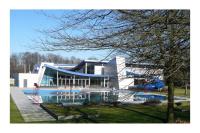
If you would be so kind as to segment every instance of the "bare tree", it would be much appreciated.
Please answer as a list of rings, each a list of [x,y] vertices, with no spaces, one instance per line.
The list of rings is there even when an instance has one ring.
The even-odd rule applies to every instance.
[[[164,72],[165,80],[168,86],[168,110],[167,112],[168,122],[174,122],[174,81],[179,70],[186,68],[190,65],[188,61],[190,57],[190,10],[74,10],[70,10],[61,16],[45,15],[54,19],[60,23],[58,26],[48,29],[41,30],[42,37],[39,41],[40,48],[47,51],[53,51],[62,50],[66,51],[77,50],[100,50],[105,49],[114,50],[118,53],[124,54],[130,62],[144,62],[156,64],[162,66]],[[189,69],[185,70],[189,72]]]

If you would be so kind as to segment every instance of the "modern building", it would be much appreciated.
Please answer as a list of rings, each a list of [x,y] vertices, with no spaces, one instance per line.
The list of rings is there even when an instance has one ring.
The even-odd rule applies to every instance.
[[[34,87],[34,83],[37,83],[40,87],[69,88],[78,88],[82,89],[87,88],[107,88],[124,89],[128,89],[129,87],[144,81],[145,80],[150,80],[156,77],[162,80],[163,78],[163,70],[154,65],[146,64],[127,64],[124,57],[117,56],[109,61],[84,60],[80,63],[76,65],[68,64],[58,64],[42,62],[40,65],[35,65],[32,73],[20,73],[15,76],[16,86],[23,88],[30,88]]]

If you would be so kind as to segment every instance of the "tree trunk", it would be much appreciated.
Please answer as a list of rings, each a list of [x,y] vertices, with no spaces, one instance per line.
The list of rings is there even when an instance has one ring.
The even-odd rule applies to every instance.
[[[168,90],[168,104],[167,115],[167,119],[168,123],[174,123],[174,90],[173,77],[175,76],[172,70],[174,70],[174,68],[176,65],[176,58],[175,60],[174,55],[176,55],[176,50],[174,48],[175,44],[174,37],[174,27],[175,25],[173,24],[168,25],[169,27],[169,34],[170,32],[169,39],[169,45],[170,45],[169,49],[169,53],[170,57],[169,58],[169,62],[167,62],[168,69],[167,74],[173,74],[171,75],[167,78]],[[169,18],[173,18],[175,15],[176,14],[175,11],[170,11],[169,14]],[[168,19],[168,21],[167,24],[169,21]]]
[[[167,122],[170,123],[174,123],[174,85],[172,80],[171,77],[168,81],[168,102],[167,117]]]

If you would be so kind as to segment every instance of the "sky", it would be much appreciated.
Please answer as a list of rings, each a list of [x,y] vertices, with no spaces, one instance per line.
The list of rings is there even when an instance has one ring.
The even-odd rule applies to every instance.
[[[38,52],[42,54],[49,53],[49,52],[42,51],[38,51],[31,46],[33,46],[35,42],[33,41],[40,37],[40,33],[36,30],[49,28],[53,26],[56,26],[57,22],[54,20],[43,15],[41,10],[11,10],[10,15],[10,50],[11,54],[15,53],[26,52]],[[101,60],[102,59],[108,54],[108,51],[102,51],[104,50],[100,51],[76,51],[68,52],[60,51],[52,52],[52,53],[60,55],[64,57],[69,57],[74,56],[81,59],[87,59],[90,57],[95,57]],[[63,10],[45,10],[45,13],[49,14],[60,15],[63,13]]]

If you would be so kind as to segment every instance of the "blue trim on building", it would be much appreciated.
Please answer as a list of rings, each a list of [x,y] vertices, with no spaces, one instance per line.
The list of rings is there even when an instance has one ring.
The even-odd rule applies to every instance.
[[[110,77],[107,75],[100,75],[90,74],[86,74],[78,72],[71,71],[58,68],[45,64],[44,67],[48,68],[61,72],[68,74],[80,76],[87,77],[100,77],[104,78],[105,77]]]

